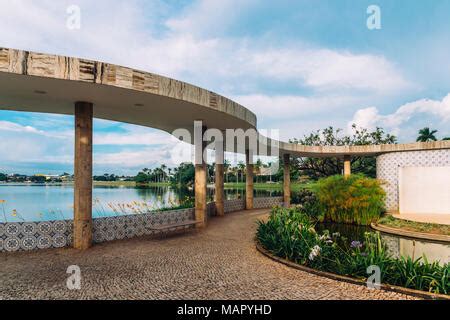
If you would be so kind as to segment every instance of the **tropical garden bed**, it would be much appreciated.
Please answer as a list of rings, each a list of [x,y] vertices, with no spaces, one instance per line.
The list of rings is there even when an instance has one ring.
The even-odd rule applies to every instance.
[[[323,222],[342,223],[367,226],[379,220],[383,212],[384,192],[376,180],[358,176],[353,176],[346,179],[336,176],[322,180],[317,183],[318,189],[313,192],[305,191],[297,200],[302,204],[289,209],[283,208],[274,208],[267,221],[260,221],[258,227],[256,238],[259,244],[266,250],[276,256],[315,270],[353,278],[363,281],[369,277],[368,271],[375,266],[380,269],[380,283],[439,294],[450,294],[450,265],[437,262],[429,262],[426,257],[415,259],[407,257],[394,257],[387,249],[386,245],[378,232],[365,232],[362,238],[350,239],[336,232],[332,233],[317,227]]]

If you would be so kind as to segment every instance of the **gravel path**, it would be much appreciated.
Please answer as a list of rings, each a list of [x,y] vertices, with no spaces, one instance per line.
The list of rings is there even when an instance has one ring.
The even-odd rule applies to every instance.
[[[0,299],[271,299],[408,299],[409,297],[395,293],[369,290],[364,287],[340,282],[292,269],[271,260],[260,254],[256,249],[253,241],[257,219],[267,214],[268,210],[255,210],[230,214],[225,217],[212,219],[205,230],[162,239],[141,238],[101,244],[85,252],[79,252],[72,249],[55,249],[46,251],[26,252],[10,254],[0,252]],[[72,291],[66,288],[67,268],[71,265],[77,265],[81,268],[82,276],[81,289]]]

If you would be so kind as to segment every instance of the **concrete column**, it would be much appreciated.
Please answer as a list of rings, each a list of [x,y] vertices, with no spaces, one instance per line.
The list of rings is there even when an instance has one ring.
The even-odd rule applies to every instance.
[[[284,154],[283,158],[284,172],[283,190],[284,198],[284,204],[286,208],[290,207],[291,199],[291,192],[290,165],[290,155],[288,154]]]
[[[86,250],[92,246],[93,231],[92,216],[92,176],[93,158],[92,154],[93,150],[92,144],[93,128],[93,104],[85,102],[77,102],[75,105],[75,154],[74,169],[75,173],[74,196],[74,227],[73,242],[74,248],[81,250]]]
[[[246,153],[246,210],[250,210],[254,208],[254,171],[253,158],[253,154],[252,150],[247,150]]]
[[[351,156],[347,155],[345,156],[344,157],[344,175],[345,177],[349,177],[351,174]]]
[[[224,216],[224,200],[225,196],[224,191],[224,141],[216,141],[216,148],[215,152],[216,156],[215,175],[215,200],[217,216]]]
[[[205,228],[207,221],[207,171],[206,152],[205,152],[207,144],[203,139],[206,127],[199,126],[201,127],[196,126],[194,130],[195,150],[195,216],[195,220],[202,223],[197,224],[197,228]]]

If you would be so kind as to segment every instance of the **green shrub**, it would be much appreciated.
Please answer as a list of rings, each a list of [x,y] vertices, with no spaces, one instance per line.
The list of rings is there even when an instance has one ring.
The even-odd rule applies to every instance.
[[[321,221],[365,225],[369,225],[378,220],[384,211],[384,207],[385,193],[379,181],[375,179],[365,177],[361,175],[353,175],[348,177],[338,176],[333,176],[319,180],[315,189],[322,211]]]
[[[315,192],[311,190],[307,189],[302,189],[292,195],[292,204],[301,207],[302,211],[306,213],[315,220],[320,220],[322,216],[322,210],[317,196]]]
[[[383,283],[436,293],[450,294],[450,263],[442,266],[437,263],[429,263],[425,257],[415,260],[408,258],[395,258],[389,255],[379,233],[366,233],[363,241],[351,241],[337,234],[330,234],[327,230],[320,234],[315,230],[314,225],[306,214],[297,208],[274,208],[271,213],[267,222],[258,221],[257,239],[263,247],[278,256],[315,269],[361,279],[367,279],[367,267],[375,265],[381,269],[381,279]]]

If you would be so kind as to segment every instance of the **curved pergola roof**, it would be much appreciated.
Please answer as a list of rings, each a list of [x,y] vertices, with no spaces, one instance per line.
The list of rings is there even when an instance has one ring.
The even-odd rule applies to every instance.
[[[24,51],[5,48],[0,48],[0,109],[33,112],[73,115],[75,101],[86,101],[95,104],[94,117],[155,128],[171,133],[176,129],[184,128],[192,132],[194,120],[202,120],[207,127],[222,130],[239,128],[244,130],[257,128],[257,119],[256,115],[238,103],[212,92],[187,83],[154,74],[112,64],[84,59]],[[315,147],[279,142],[280,153],[287,153],[297,156],[324,157],[350,155],[373,155],[390,152],[435,149],[450,149],[450,141],[393,145],[363,146]]]

